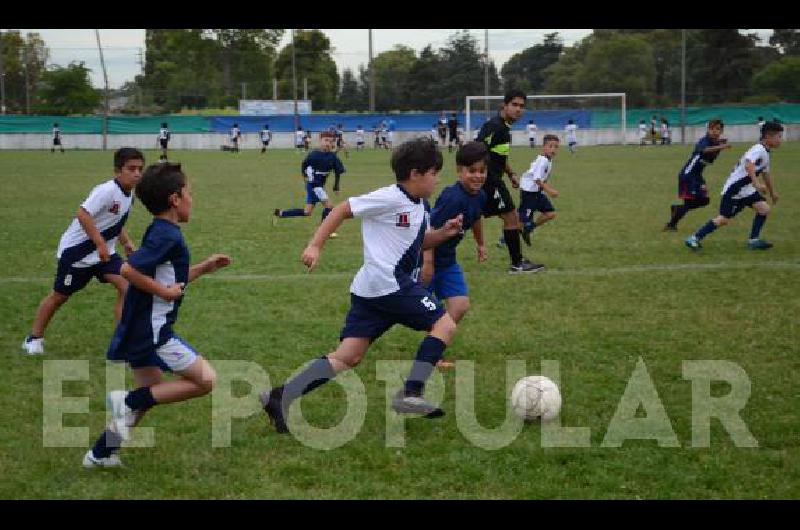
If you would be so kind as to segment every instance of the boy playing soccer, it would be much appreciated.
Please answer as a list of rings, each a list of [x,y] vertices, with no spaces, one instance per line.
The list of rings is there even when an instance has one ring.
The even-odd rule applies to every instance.
[[[60,128],[58,123],[54,123],[52,131],[52,142],[51,153],[54,153],[56,146],[59,148],[62,154],[66,152],[63,147],[62,142],[61,136],[62,136]]]
[[[115,306],[115,320],[119,320],[122,310],[122,305],[128,283],[119,273],[123,261],[116,253],[115,247],[118,238],[128,255],[136,249],[124,228],[133,200],[132,191],[141,178],[144,156],[139,150],[131,148],[121,148],[114,153],[114,178],[95,187],[80,207],[75,218],[61,237],[56,255],[58,259],[56,276],[52,292],[42,300],[38,308],[31,332],[24,340],[22,347],[28,354],[44,354],[44,334],[49,321],[62,305],[68,301],[71,295],[81,290],[95,277],[102,283],[111,283],[117,290],[118,294]]]
[[[168,128],[168,125],[165,121],[161,126],[158,137],[159,143],[161,150],[161,154],[158,160],[168,160],[168,144],[171,138],[171,134]]]
[[[567,124],[565,128],[567,135],[568,148],[573,155],[575,152],[575,147],[577,144],[577,137],[576,132],[578,127],[577,126],[572,119],[569,119]]]
[[[270,142],[272,138],[272,133],[269,128],[269,124],[265,124],[263,128],[260,133],[260,138],[262,143],[262,147],[261,154],[265,153]]]
[[[677,223],[684,217],[688,211],[706,206],[710,203],[707,188],[703,173],[706,166],[712,164],[723,150],[733,147],[721,136],[724,129],[724,125],[721,119],[713,119],[708,122],[706,135],[697,142],[689,159],[679,174],[679,188],[678,192],[679,198],[683,200],[683,204],[674,204],[670,206],[671,214],[670,220],[664,227],[663,231],[677,231]]]
[[[135,390],[128,392],[120,390],[109,392],[107,403],[112,413],[112,421],[84,457],[83,464],[86,468],[120,466],[121,462],[115,453],[123,440],[129,440],[130,431],[152,406],[183,401],[209,393],[215,384],[216,374],[211,364],[173,331],[186,286],[189,282],[230,264],[230,257],[216,253],[199,264],[190,267],[190,254],[178,224],[189,221],[192,205],[191,185],[178,164],[164,163],[147,167],[135,194],[155,217],[145,232],[140,249],[131,255],[128,262],[122,266],[121,273],[130,283],[121,319],[114,333],[107,355],[108,360],[128,362],[133,371]],[[160,379],[164,371],[173,372],[180,378],[165,382]]]
[[[323,131],[320,135],[320,149],[312,151],[304,160],[300,168],[305,178],[306,196],[306,203],[304,209],[296,208],[283,210],[279,209],[274,209],[275,222],[280,218],[304,216],[310,216],[316,204],[321,201],[323,207],[321,220],[324,221],[332,209],[332,205],[324,188],[329,172],[334,171],[335,175],[334,192],[339,192],[340,175],[345,172],[345,168],[336,154],[332,152],[334,145],[336,134],[330,131]],[[335,232],[330,236],[337,237]]]
[[[536,141],[537,126],[532,119],[531,119],[526,127],[530,147],[534,149]]]
[[[548,197],[557,198],[560,193],[547,183],[552,169],[552,159],[556,156],[559,145],[559,138],[554,135],[548,134],[543,137],[542,153],[534,161],[527,172],[523,173],[520,183],[520,206],[518,210],[519,217],[523,227],[521,236],[527,245],[531,245],[530,237],[535,228],[555,219],[556,213]],[[532,214],[536,211],[542,212],[534,222]]]
[[[358,125],[356,132],[356,150],[364,149],[365,145],[365,132],[362,126]]]
[[[774,190],[769,172],[771,151],[781,145],[783,126],[775,122],[768,122],[762,127],[761,140],[747,151],[728,178],[723,188],[719,215],[708,222],[694,234],[685,240],[686,246],[693,250],[699,250],[702,246],[700,241],[719,227],[728,224],[733,217],[748,206],[756,210],[747,247],[752,250],[765,250],[771,248],[772,244],[759,238],[760,234],[771,208],[762,195],[769,192],[773,205],[777,203],[779,196]],[[762,184],[758,177],[764,178]]]
[[[301,256],[310,272],[318,264],[322,248],[327,238],[345,220],[355,216],[362,217],[365,262],[351,284],[351,306],[336,350],[313,361],[298,375],[280,386],[261,393],[260,400],[271,422],[279,433],[288,433],[285,416],[292,401],[333,379],[339,372],[355,367],[363,358],[371,343],[397,323],[428,334],[417,350],[416,360],[403,388],[394,397],[392,407],[396,412],[438,417],[444,414],[441,409],[423,398],[424,385],[457,329],[453,320],[418,281],[420,250],[436,246],[461,232],[461,216],[450,220],[439,230],[427,230],[425,199],[433,193],[443,161],[442,156],[434,142],[426,138],[418,138],[401,144],[392,154],[391,164],[398,183],[358,197],[353,197],[336,206],[319,228]]]

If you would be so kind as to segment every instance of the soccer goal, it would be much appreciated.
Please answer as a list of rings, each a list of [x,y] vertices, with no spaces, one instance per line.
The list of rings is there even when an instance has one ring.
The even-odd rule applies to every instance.
[[[554,116],[564,116],[566,112],[570,110],[588,117],[592,113],[587,109],[591,104],[591,99],[598,99],[607,104],[611,103],[607,110],[602,112],[600,128],[608,129],[613,136],[615,142],[626,145],[626,93],[590,93],[582,94],[528,95],[525,113],[520,121],[524,127],[532,112],[542,113],[535,119],[540,122],[549,112]],[[477,132],[484,120],[495,115],[497,111],[497,104],[492,105],[492,101],[503,101],[503,95],[495,96],[466,96],[466,102],[465,125],[467,138],[473,138]],[[619,100],[619,121],[615,120],[617,107],[612,104],[615,99]],[[542,105],[546,100],[554,100],[552,106]],[[487,100],[489,109],[488,116],[480,116],[485,112]],[[543,124],[537,124],[540,130],[547,128],[547,122]],[[558,130],[563,130],[565,123],[558,123]],[[574,100],[574,105],[570,105],[569,99]]]

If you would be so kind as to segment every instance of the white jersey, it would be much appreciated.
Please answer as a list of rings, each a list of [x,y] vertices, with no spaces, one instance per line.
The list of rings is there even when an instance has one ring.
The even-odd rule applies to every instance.
[[[96,227],[106,241],[108,253],[112,255],[116,252],[115,245],[119,234],[126,220],[133,201],[133,193],[125,194],[114,178],[95,187],[80,206],[90,214]],[[74,267],[87,267],[95,265],[101,261],[95,246],[86,233],[76,217],[61,237],[56,255],[59,259],[65,256]]]
[[[233,127],[230,131],[230,136],[231,140],[235,140],[239,138],[241,134],[239,128],[237,127]]]
[[[762,127],[763,127],[765,123],[766,122],[762,120],[758,122],[758,133],[760,139],[761,133]]]
[[[300,146],[304,145],[305,133],[304,131],[300,130],[299,130],[295,132],[296,138],[296,146]]]
[[[545,182],[548,180],[552,166],[552,160],[544,155],[539,155],[532,163],[529,169],[521,176],[520,183],[520,188],[524,191],[533,192],[537,192],[541,191],[540,183]]]
[[[661,134],[663,138],[669,138],[669,133],[670,133],[669,129],[669,125],[666,123],[662,123],[661,126]]]
[[[419,271],[418,264],[425,232],[429,223],[424,201],[420,199],[413,199],[399,185],[394,184],[357,197],[348,198],[353,216],[362,217],[362,236],[364,244],[364,263],[351,283],[350,292],[358,296],[368,298],[384,296],[410,286],[416,283]]]
[[[364,143],[364,136],[365,132],[363,128],[360,128],[356,130],[356,139],[357,143]]]
[[[262,129],[260,135],[261,141],[264,142],[268,142],[271,140],[272,134],[270,130],[268,129]]]
[[[646,124],[647,123],[640,123],[638,127],[639,127],[639,135],[640,139],[645,139],[647,136],[648,132],[648,128]]]
[[[159,132],[159,140],[169,140],[170,136],[169,130],[166,128],[161,128]]]
[[[755,165],[756,175],[759,176],[765,172],[769,173],[770,159],[770,152],[763,144],[759,143],[751,147],[739,161],[725,183],[722,191],[722,195],[728,194],[734,199],[741,199],[753,194],[757,191],[747,173],[745,165],[748,160]]]
[[[528,124],[526,128],[527,128],[528,135],[529,139],[531,139],[535,138],[537,130],[537,125],[535,124]]]
[[[432,128],[430,132],[431,137],[432,139],[436,139],[438,135],[437,129],[436,128]]]
[[[574,124],[568,124],[565,128],[565,130],[567,134],[568,142],[572,142],[573,143],[577,142],[576,132],[577,130],[577,125],[573,123]]]
[[[59,128],[58,127],[54,127],[52,130],[53,140],[60,140],[61,134],[61,132]]]

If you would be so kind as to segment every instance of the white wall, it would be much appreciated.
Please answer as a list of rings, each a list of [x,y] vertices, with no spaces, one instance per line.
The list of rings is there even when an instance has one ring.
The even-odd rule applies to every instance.
[[[194,133],[190,134],[173,134],[169,149],[212,150],[219,150],[220,146],[227,143],[227,135],[216,133]],[[16,133],[0,134],[0,149],[30,150],[50,149],[52,142],[51,134]],[[142,149],[157,149],[156,134],[116,134],[108,136],[108,148],[135,147]],[[579,145],[597,145],[620,144],[620,131],[613,129],[584,129],[577,132]],[[65,149],[102,149],[102,134],[64,134],[62,142]],[[726,127],[723,135],[733,142],[755,142],[759,139],[756,125],[735,125]],[[273,133],[273,140],[269,148],[292,148],[294,144],[294,133]],[[260,149],[261,144],[257,133],[243,134],[242,149]],[[430,135],[429,131],[395,131],[395,145],[415,136]],[[784,140],[800,140],[800,125],[785,125]],[[705,134],[705,127],[687,127],[687,142],[693,143]],[[519,146],[528,144],[527,133],[523,131],[513,131],[512,144]],[[563,143],[565,139],[564,131],[539,129],[536,143],[540,143],[544,134],[551,133],[558,135]],[[638,129],[629,128],[626,135],[628,144],[639,144]],[[367,148],[372,148],[373,136],[370,130],[364,135]],[[350,148],[355,145],[355,135],[347,132],[345,138]],[[673,130],[673,143],[680,143],[680,128],[676,126]]]

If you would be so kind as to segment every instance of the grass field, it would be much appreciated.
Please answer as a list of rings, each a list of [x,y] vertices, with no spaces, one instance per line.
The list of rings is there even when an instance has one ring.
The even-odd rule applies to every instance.
[[[508,253],[492,245],[501,231],[498,219],[487,221],[490,261],[478,265],[470,235],[458,250],[471,290],[472,307],[447,355],[475,362],[476,417],[486,429],[500,426],[507,412],[506,360],[525,360],[528,374],[539,373],[541,360],[559,361],[563,425],[591,428],[590,447],[542,447],[540,425],[529,425],[507,446],[489,451],[470,442],[455,423],[455,372],[444,373],[444,419],[406,421],[405,447],[387,447],[386,384],[377,377],[378,362],[412,360],[422,334],[397,327],[378,340],[355,372],[364,383],[368,400],[365,423],[354,439],[330,451],[311,448],[290,436],[277,436],[259,412],[233,422],[230,447],[212,447],[212,397],[154,409],[142,425],[154,428],[155,446],[122,450],[125,470],[85,470],[79,465],[87,446],[105,425],[105,354],[112,332],[113,288],[93,282],[61,309],[48,328],[45,357],[24,356],[19,348],[40,301],[52,285],[58,239],[91,187],[111,176],[112,152],[0,152],[0,335],[4,352],[4,390],[0,395],[0,498],[347,498],[627,498],[798,498],[800,494],[800,335],[797,322],[800,312],[800,144],[788,143],[774,152],[772,171],[780,198],[762,233],[776,247],[763,253],[745,249],[753,213],[748,210],[706,240],[703,252],[692,254],[681,240],[716,213],[723,180],[748,145],[737,145],[705,171],[713,197],[711,207],[687,214],[676,233],[661,233],[677,188],[676,174],[689,153],[686,146],[581,148],[574,157],[563,147],[555,161],[551,182],[562,194],[554,202],[560,217],[536,233],[533,249],[523,248],[528,258],[546,263],[548,271],[529,276],[507,275]],[[239,360],[257,363],[277,384],[308,360],[334,348],[349,304],[348,286],[362,259],[359,220],[348,221],[325,249],[318,270],[308,276],[298,258],[319,219],[287,219],[272,227],[272,209],[303,206],[299,153],[275,150],[268,153],[174,152],[172,157],[183,162],[194,186],[193,219],[183,228],[195,262],[216,251],[231,254],[233,265],[190,286],[175,329],[213,362]],[[683,361],[720,359],[738,364],[750,378],[751,395],[740,415],[759,447],[738,447],[720,421],[712,420],[710,447],[692,446],[692,382],[681,375]],[[600,446],[639,357],[643,360],[679,442],[679,447],[659,447],[655,440],[627,440],[619,449]],[[52,360],[88,361],[90,379],[63,383],[64,396],[88,398],[88,412],[64,415],[65,427],[89,427],[84,446],[46,448],[43,430],[43,362]],[[388,152],[370,150],[349,155],[341,199],[392,183]],[[329,384],[302,401],[306,420],[320,428],[336,425],[345,415],[345,393],[338,384]],[[137,201],[126,228],[138,243],[151,217]],[[514,147],[510,163],[519,171],[526,169],[536,151]],[[439,188],[454,181],[454,155],[446,153]],[[726,395],[731,386],[718,381],[710,386],[714,396]],[[239,396],[251,390],[241,382],[233,390]]]

